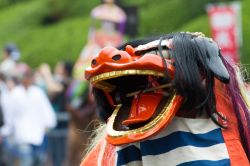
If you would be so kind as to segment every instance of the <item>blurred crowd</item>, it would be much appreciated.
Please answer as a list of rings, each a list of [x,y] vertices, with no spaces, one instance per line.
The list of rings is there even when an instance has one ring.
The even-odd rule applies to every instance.
[[[63,160],[64,165],[78,165],[83,155],[83,151],[87,143],[90,132],[83,132],[79,132],[80,130],[84,131],[88,127],[90,131],[95,127],[88,124],[95,119],[95,108],[93,100],[89,92],[89,87],[77,80],[73,80],[71,76],[72,75],[73,63],[65,61],[58,62],[52,71],[48,64],[42,64],[35,70],[24,63],[19,61],[20,53],[15,44],[7,44],[2,53],[2,59],[0,62],[0,146],[0,165],[13,166],[24,166],[55,165],[52,163],[48,163],[48,133],[55,128],[65,127],[57,121],[56,117],[57,113],[66,111],[71,116],[67,125],[68,131],[66,156]]]

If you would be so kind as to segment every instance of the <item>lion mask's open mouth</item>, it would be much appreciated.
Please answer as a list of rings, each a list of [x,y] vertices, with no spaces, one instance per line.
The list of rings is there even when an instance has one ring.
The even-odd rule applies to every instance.
[[[149,137],[157,133],[169,123],[175,114],[182,100],[182,98],[176,94],[170,79],[166,79],[162,64],[162,59],[153,54],[149,54],[141,58],[135,59],[132,55],[131,61],[120,63],[102,62],[102,64],[95,66],[97,62],[95,61],[91,68],[86,70],[86,75],[89,76],[90,83],[96,88],[101,89],[105,96],[114,110],[107,122],[107,141],[116,145],[139,141]],[[124,51],[116,52],[114,53],[109,53],[111,58],[118,55],[122,57],[130,55]],[[99,58],[105,53],[106,59],[108,51],[104,49],[95,60]],[[145,70],[142,64],[146,64],[149,70]],[[173,69],[168,71],[173,75]],[[158,64],[158,71],[154,70]]]

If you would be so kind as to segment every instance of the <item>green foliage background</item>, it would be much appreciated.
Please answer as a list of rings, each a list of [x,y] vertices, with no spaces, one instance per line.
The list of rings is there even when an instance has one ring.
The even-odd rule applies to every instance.
[[[21,51],[22,55],[21,60],[26,62],[34,67],[38,66],[41,62],[46,62],[53,66],[59,60],[70,60],[75,61],[87,40],[88,30],[91,23],[90,12],[96,5],[100,4],[100,0],[76,0],[72,1],[68,0],[0,0],[0,47],[2,47],[8,42],[13,42],[17,44]],[[138,5],[139,18],[138,37],[154,35],[154,34],[169,33],[175,31],[200,31],[210,36],[207,13],[206,15],[205,5],[213,0],[135,0],[124,0],[120,2],[125,6]],[[250,0],[243,0],[242,5],[243,35],[243,46],[241,50],[243,63],[250,63],[250,57],[250,33],[249,29],[250,25]],[[53,24],[47,24],[45,23],[52,20]]]

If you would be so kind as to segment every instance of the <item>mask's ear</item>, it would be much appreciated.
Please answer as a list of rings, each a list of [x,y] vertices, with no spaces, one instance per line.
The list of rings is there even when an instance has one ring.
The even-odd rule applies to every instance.
[[[206,54],[206,61],[207,65],[211,71],[212,71],[216,78],[223,82],[224,83],[228,83],[230,79],[229,73],[228,72],[223,62],[222,61],[220,51],[218,45],[213,41],[206,38],[201,37],[197,37],[193,39],[201,52]]]

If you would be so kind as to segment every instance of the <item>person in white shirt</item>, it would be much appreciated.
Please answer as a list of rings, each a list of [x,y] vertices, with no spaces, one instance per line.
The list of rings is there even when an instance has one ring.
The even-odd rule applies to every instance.
[[[9,105],[7,106],[5,111],[9,114],[8,122],[7,123],[12,130],[10,136],[13,143],[14,151],[13,156],[16,163],[21,166],[44,165],[45,159],[44,144],[46,132],[47,130],[56,127],[56,117],[53,109],[46,95],[43,90],[33,84],[33,74],[30,68],[26,65],[22,64],[23,65],[22,70],[19,77],[21,84],[17,86],[12,90],[8,96],[8,101]]]

